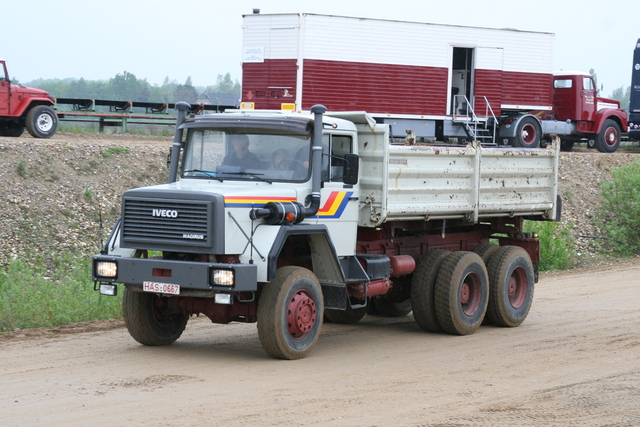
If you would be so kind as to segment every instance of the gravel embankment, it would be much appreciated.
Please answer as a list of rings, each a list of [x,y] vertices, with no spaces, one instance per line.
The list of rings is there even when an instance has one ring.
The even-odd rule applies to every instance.
[[[105,239],[120,209],[120,196],[126,189],[166,182],[166,160],[172,138],[111,134],[85,134],[59,133],[52,139],[40,140],[25,136],[18,138],[0,137],[0,265],[29,253],[48,257],[52,254],[75,249],[77,254],[88,256],[99,251],[101,215]],[[622,150],[608,156],[582,147],[573,152],[561,154],[559,190],[563,200],[563,223],[572,228],[572,234],[576,236],[577,266],[600,262],[607,259],[598,252],[596,240],[577,237],[582,235],[600,236],[601,232],[596,225],[596,214],[600,206],[599,182],[610,178],[611,168],[629,163],[640,157],[640,149]]]

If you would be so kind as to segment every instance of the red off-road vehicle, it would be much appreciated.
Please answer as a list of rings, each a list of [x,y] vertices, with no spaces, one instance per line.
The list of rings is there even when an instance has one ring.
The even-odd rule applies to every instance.
[[[54,101],[52,97],[43,90],[12,84],[9,78],[5,61],[0,58],[0,136],[7,136],[16,137],[23,134],[25,127],[31,135],[37,138],[48,138],[54,135],[57,129],[58,117],[52,108]]]

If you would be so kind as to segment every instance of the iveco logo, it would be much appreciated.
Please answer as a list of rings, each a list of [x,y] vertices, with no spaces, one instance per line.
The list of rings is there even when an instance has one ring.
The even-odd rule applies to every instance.
[[[154,217],[178,218],[178,212],[177,210],[157,209],[153,209],[152,214],[153,218]]]

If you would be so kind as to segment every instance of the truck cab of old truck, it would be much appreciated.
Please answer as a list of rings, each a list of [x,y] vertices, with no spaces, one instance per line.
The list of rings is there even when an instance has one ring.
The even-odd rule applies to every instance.
[[[364,112],[325,113],[323,105],[312,106],[311,112],[269,111],[238,111],[184,118],[189,106],[182,103],[172,150],[168,183],[124,192],[122,214],[101,254],[93,258],[93,278],[101,294],[117,295],[119,283],[124,285],[123,310],[126,325],[133,338],[144,345],[167,345],[179,338],[190,315],[203,313],[216,323],[257,322],[259,339],[268,355],[292,360],[306,356],[315,345],[324,319],[339,323],[355,323],[371,310],[398,317],[413,311],[417,324],[426,331],[466,335],[475,332],[486,316],[496,325],[517,326],[525,320],[531,305],[540,257],[539,241],[523,231],[523,219],[550,221],[559,219],[559,203],[557,199],[558,140],[545,149],[483,147],[477,142],[466,145],[393,144],[387,124],[380,124]]]
[[[618,101],[597,96],[597,91],[594,78],[589,73],[573,72],[556,72],[553,76],[553,110],[545,114],[541,118],[542,132],[546,135],[555,134],[561,137],[561,150],[570,152],[575,142],[586,139],[589,148],[596,148],[599,152],[610,153],[616,151],[620,144],[622,132],[627,130],[627,113],[621,109]]]

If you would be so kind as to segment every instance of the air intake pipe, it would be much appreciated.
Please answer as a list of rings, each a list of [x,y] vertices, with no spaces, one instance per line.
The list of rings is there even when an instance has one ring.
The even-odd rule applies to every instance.
[[[321,105],[314,105],[310,110],[314,115],[314,128],[311,165],[312,169],[312,185],[310,206],[306,208],[298,202],[282,203],[277,203],[271,202],[266,204],[264,208],[258,209],[254,209],[250,211],[250,218],[254,220],[259,218],[263,218],[267,224],[295,224],[300,222],[305,219],[316,215],[320,207],[321,197],[321,184],[323,121],[323,115],[327,110],[325,106]]]
[[[187,111],[191,108],[190,104],[183,101],[175,103],[175,108],[178,112],[173,142],[170,152],[170,165],[169,170],[168,183],[172,183],[176,181],[179,162],[180,151],[182,147],[182,140],[183,130],[179,129],[185,120]]]

